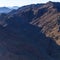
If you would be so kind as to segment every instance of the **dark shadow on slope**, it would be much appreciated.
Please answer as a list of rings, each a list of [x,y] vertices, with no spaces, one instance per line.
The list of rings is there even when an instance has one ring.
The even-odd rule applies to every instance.
[[[3,46],[7,48],[5,49],[8,50],[10,52],[19,56],[22,55],[23,57],[23,55],[27,57],[28,59],[29,60],[29,59],[34,60],[41,60],[39,59],[44,60],[52,60],[55,58],[51,57],[52,56],[48,54],[52,53],[49,51],[53,51],[51,50],[50,49],[51,46],[52,48],[56,46],[58,47],[54,41],[50,38],[48,38],[43,34],[40,32],[41,29],[32,25],[28,24],[21,24],[19,28],[17,28],[17,27],[13,25],[13,23],[10,25],[9,25],[5,28],[0,29],[0,40],[1,38],[0,43],[3,43]],[[51,45],[52,42],[53,45]]]

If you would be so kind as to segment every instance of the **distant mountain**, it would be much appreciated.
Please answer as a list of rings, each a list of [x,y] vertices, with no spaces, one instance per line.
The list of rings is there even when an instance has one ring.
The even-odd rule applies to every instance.
[[[13,9],[10,9],[6,7],[0,7],[0,13],[7,13],[11,11]]]
[[[58,2],[52,2],[50,1],[44,4],[34,4],[21,7],[6,14],[7,13],[4,13],[0,14],[0,60],[60,60],[60,3]]]
[[[14,6],[12,7],[0,7],[0,13],[8,13],[12,11],[13,10],[15,10],[19,8],[20,7]]]
[[[13,6],[12,9],[18,9],[20,7],[17,6]]]

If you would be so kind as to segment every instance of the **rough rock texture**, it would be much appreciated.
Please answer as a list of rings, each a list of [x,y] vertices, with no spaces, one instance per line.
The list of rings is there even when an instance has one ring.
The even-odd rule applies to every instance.
[[[58,3],[54,2],[48,2],[48,3],[44,5],[41,7],[40,8],[40,12],[41,10],[46,8],[47,11],[41,16],[36,19],[33,20],[35,21],[32,20],[31,24],[35,25],[42,28],[42,30],[41,31],[46,34],[46,36],[50,37],[54,39],[59,46],[60,44],[60,12],[59,8],[60,10],[59,4],[60,6],[60,3],[56,2]],[[44,13],[44,10],[43,11]]]

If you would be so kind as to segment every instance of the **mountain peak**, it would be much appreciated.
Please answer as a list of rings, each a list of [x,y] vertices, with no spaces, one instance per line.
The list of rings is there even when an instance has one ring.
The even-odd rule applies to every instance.
[[[48,1],[47,3],[54,3],[52,1]]]
[[[49,1],[45,4],[52,5],[53,5],[54,2],[50,1]]]

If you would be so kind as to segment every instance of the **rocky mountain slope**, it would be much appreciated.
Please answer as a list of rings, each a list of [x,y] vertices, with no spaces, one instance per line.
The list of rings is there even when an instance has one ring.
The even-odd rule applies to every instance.
[[[4,14],[0,14],[0,60],[60,60],[60,37],[59,39],[60,35],[59,37],[60,33],[60,29],[59,31],[60,27],[59,22],[60,22],[59,17],[60,19],[59,14],[60,16],[60,9],[59,11],[60,7],[59,8],[60,3],[58,2],[48,2],[45,4],[36,4],[36,5],[34,4],[21,7],[19,9],[15,10],[12,11],[7,14],[3,13]]]
[[[41,31],[46,34],[46,36],[50,37],[54,39],[59,46],[60,44],[60,5],[59,7],[60,3],[56,2],[48,2],[48,3],[41,7],[40,10],[41,12],[41,9],[44,9],[43,11],[44,13],[44,14],[36,19],[33,19],[35,20],[31,22],[31,24],[36,25],[39,27],[43,28],[42,29]],[[46,12],[44,12],[44,10],[46,10]]]

